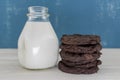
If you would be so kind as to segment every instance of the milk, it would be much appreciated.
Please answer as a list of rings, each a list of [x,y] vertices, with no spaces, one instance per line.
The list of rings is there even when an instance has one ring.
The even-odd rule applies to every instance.
[[[51,67],[55,66],[58,59],[58,52],[59,46],[57,37],[54,31],[50,22],[33,22],[27,21],[21,34],[18,41],[18,56],[20,64],[24,67],[30,69],[42,69]]]

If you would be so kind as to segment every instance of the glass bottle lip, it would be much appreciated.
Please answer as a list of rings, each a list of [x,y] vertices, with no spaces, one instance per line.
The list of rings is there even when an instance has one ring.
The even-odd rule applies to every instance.
[[[29,12],[32,13],[47,13],[48,12],[48,8],[43,6],[32,6],[28,7]]]

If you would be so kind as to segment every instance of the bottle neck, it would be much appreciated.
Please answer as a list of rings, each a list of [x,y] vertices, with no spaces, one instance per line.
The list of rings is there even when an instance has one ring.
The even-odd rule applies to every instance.
[[[48,22],[49,20],[48,8],[40,6],[32,6],[28,8],[29,12],[29,14],[27,14],[28,17],[28,21],[35,21]]]

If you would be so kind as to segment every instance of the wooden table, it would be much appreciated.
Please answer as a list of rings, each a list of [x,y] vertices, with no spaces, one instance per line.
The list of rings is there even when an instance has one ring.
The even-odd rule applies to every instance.
[[[82,75],[84,74],[80,75],[70,74],[62,72],[56,67],[48,69],[42,70],[29,70],[22,68],[19,64],[17,57],[17,50],[15,49],[0,49],[0,80],[120,80],[120,49],[116,49],[115,47],[115,49],[111,48],[112,49],[103,49],[102,51],[103,55],[101,57],[102,62],[103,62],[101,66],[100,67],[100,71],[99,69],[98,73],[93,74],[89,75]]]

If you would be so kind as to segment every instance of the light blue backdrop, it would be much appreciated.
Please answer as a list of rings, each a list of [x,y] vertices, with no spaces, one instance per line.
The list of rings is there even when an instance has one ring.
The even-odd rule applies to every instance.
[[[103,47],[112,47],[119,48],[120,46],[120,4],[120,0],[0,0],[0,48],[17,48],[17,41],[20,33],[23,28],[27,18],[26,14],[28,13],[27,8],[30,6],[45,6],[49,8],[49,12],[51,16],[50,15],[50,20],[59,38],[64,34],[72,34],[76,33],[87,34],[96,34],[101,36],[102,42]]]

